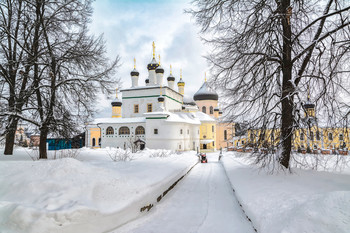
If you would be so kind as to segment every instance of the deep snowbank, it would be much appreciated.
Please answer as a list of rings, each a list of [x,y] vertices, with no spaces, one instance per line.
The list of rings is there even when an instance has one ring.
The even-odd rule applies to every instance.
[[[142,153],[135,154],[133,160],[129,162],[113,162],[108,155],[112,151],[107,149],[94,150],[82,149],[77,159],[70,158],[42,161],[32,161],[23,149],[18,149],[14,156],[8,156],[0,155],[0,232],[31,232],[35,233],[46,232],[102,232],[113,228],[140,215],[140,207],[148,204],[181,176],[198,161],[193,151],[181,154],[172,154],[165,158],[153,157],[154,151],[148,150]]]
[[[260,170],[248,165],[248,161],[243,157],[235,156],[239,153],[225,153],[222,160],[227,173],[234,188],[237,196],[246,212],[259,232],[263,233],[298,232],[309,232],[328,233],[333,232],[342,233],[349,232],[350,226],[350,178],[349,169],[342,172],[330,172],[309,170],[293,169],[293,174],[268,174],[264,171]],[[335,164],[329,163],[329,167]]]

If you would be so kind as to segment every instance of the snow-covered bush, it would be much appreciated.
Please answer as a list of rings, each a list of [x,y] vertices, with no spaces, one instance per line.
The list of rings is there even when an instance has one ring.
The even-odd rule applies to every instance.
[[[115,162],[120,162],[120,161],[124,162],[133,160],[133,154],[132,154],[130,149],[122,150],[124,149],[118,148],[117,149],[113,149],[108,151],[107,152],[110,158]]]
[[[171,152],[170,150],[155,150],[152,152],[151,153],[149,157],[151,158],[155,158],[157,157],[161,158],[165,158],[170,156]]]
[[[25,150],[29,157],[34,161],[39,160],[40,156],[39,158],[39,150],[36,148],[31,149]]]
[[[345,169],[346,168],[350,167],[350,157],[338,154],[306,154],[294,153],[292,157],[291,165],[294,167],[304,169],[308,169],[324,171],[341,171]]]
[[[65,150],[60,150],[59,153],[58,157],[59,159],[66,158],[72,158],[76,159],[79,154],[79,150],[77,149],[63,149]],[[56,155],[55,153],[55,158],[53,159],[56,159]]]

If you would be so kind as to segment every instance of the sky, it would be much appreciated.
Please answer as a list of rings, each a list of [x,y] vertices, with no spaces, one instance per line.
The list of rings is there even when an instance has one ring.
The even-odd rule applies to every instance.
[[[130,73],[134,65],[134,56],[136,59],[136,68],[140,72],[139,85],[145,85],[145,80],[148,76],[147,64],[152,60],[152,43],[154,40],[156,47],[156,56],[161,55],[161,64],[165,71],[164,76],[165,78],[169,75],[170,63],[177,83],[180,76],[180,69],[182,69],[182,77],[185,82],[185,95],[193,95],[200,87],[204,79],[205,74],[208,70],[208,64],[204,57],[208,50],[200,38],[199,29],[191,15],[183,12],[191,7],[190,0],[150,0],[146,1],[136,0],[96,0],[93,4],[94,12],[90,28],[91,32],[97,35],[103,34],[106,42],[107,55],[112,59],[119,55],[121,59],[121,64],[116,77],[121,79],[122,85],[118,87],[119,89],[131,87],[131,80]],[[99,95],[98,112],[97,117],[110,117],[111,114],[110,99],[115,96],[109,96],[109,99],[103,95]]]

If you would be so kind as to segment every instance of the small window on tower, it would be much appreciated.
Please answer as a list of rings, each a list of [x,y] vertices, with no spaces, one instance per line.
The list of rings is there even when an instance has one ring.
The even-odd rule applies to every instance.
[[[210,114],[213,114],[213,108],[214,107],[210,106]]]
[[[329,133],[328,135],[328,139],[332,141],[333,140],[333,136],[332,133]]]
[[[214,126],[212,126],[212,132],[214,132]]]
[[[206,113],[206,107],[204,105],[202,108],[202,112],[205,113]]]
[[[181,128],[180,130],[180,134],[183,134],[183,130]]]
[[[339,134],[339,140],[342,141],[343,141],[343,134]]]
[[[136,104],[134,106],[134,113],[139,113],[139,106],[140,105]]]
[[[158,134],[158,129],[154,129],[154,134]]]
[[[318,130],[316,133],[316,140],[320,140],[320,132]]]
[[[152,104],[147,104],[147,112],[152,112]]]

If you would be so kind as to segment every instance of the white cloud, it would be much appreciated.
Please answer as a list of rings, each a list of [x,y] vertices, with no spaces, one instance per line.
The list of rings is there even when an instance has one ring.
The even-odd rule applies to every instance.
[[[185,91],[187,95],[192,95],[199,89],[204,78],[204,73],[207,69],[206,62],[202,56],[206,54],[207,49],[203,44],[197,34],[198,29],[191,20],[191,16],[184,13],[184,9],[191,7],[186,1],[130,1],[120,0],[116,1],[110,0],[99,0],[93,3],[94,13],[91,27],[91,31],[96,34],[103,33],[107,44],[108,56],[112,58],[117,55],[121,56],[121,60],[122,64],[119,70],[118,74],[123,82],[123,89],[131,86],[130,73],[133,67],[133,58],[136,57],[137,61],[137,68],[140,73],[139,85],[144,85],[144,80],[148,77],[148,72],[146,68],[152,57],[152,41],[156,42],[156,53],[161,55],[161,61],[162,65],[165,70],[165,76],[168,76],[170,63],[173,67],[173,73],[178,80],[181,67],[183,71],[183,78],[186,83]],[[101,98],[101,102],[109,101]],[[100,106],[107,106],[106,102]]]

